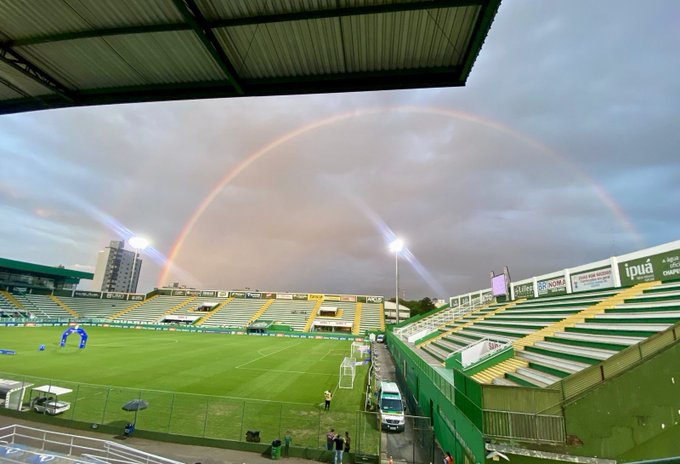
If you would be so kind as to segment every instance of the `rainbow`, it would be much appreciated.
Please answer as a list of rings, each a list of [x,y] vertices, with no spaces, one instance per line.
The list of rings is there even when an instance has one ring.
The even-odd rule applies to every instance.
[[[386,106],[339,113],[301,126],[277,138],[256,150],[239,163],[228,170],[206,195],[181,229],[167,255],[167,260],[159,276],[157,286],[161,287],[165,284],[171,269],[184,243],[195,225],[209,206],[224,187],[251,165],[277,148],[302,135],[349,119],[389,112],[402,112],[406,113],[435,115],[464,121],[480,125],[494,130],[520,141],[541,152],[567,167],[576,175],[590,185],[598,198],[612,213],[623,226],[641,244],[641,236],[625,213],[604,188],[577,165],[560,153],[539,141],[498,122],[473,114],[445,108],[412,106]]]

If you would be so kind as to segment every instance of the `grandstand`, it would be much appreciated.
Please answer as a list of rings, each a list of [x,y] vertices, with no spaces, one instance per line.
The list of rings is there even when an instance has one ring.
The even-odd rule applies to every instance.
[[[436,433],[443,444],[457,450],[460,456],[480,460],[489,452],[498,451],[508,456],[537,456],[546,461],[575,459],[571,456],[595,456],[612,460],[626,456],[665,456],[648,452],[653,449],[665,449],[667,453],[678,454],[677,424],[666,434],[663,426],[652,432],[645,423],[664,424],[668,413],[677,409],[674,398],[665,386],[668,373],[673,373],[680,330],[680,240],[629,254],[510,284],[509,298],[490,299],[488,289],[450,298],[454,306],[402,324],[389,339],[398,366],[408,364],[410,370],[398,373],[409,386],[421,389],[419,403],[425,414],[445,414],[447,418]],[[440,411],[428,411],[434,399],[450,403]],[[450,434],[446,421],[456,421],[459,435]],[[433,381],[440,393],[423,393]],[[455,380],[449,389],[442,386],[449,383],[451,369]],[[645,416],[644,424],[629,418]],[[655,439],[653,447],[646,441]]]

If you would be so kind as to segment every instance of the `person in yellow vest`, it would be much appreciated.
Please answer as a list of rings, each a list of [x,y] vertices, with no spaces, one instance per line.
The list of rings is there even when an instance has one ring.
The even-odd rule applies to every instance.
[[[325,403],[324,409],[328,411],[329,409],[330,411],[330,406],[332,398],[332,393],[328,390],[327,389],[324,393]]]

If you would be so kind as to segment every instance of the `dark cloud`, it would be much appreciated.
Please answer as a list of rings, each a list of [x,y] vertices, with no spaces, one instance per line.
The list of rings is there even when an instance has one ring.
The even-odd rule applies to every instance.
[[[228,179],[194,224],[175,260],[176,270],[169,278],[205,288],[240,288],[381,294],[394,293],[394,256],[386,249],[391,231],[403,236],[422,270],[403,261],[401,286],[408,298],[443,297],[488,286],[488,272],[509,264],[514,279],[545,273],[677,239],[680,165],[679,158],[680,65],[675,48],[680,41],[680,7],[669,1],[639,3],[547,1],[504,1],[465,88],[175,102],[68,109],[1,117],[0,124],[0,256],[46,264],[62,264],[80,269],[94,269],[97,253],[124,227],[152,238],[154,248],[167,255],[191,216],[224,179]],[[163,265],[146,256],[142,278],[144,290],[155,286]]]

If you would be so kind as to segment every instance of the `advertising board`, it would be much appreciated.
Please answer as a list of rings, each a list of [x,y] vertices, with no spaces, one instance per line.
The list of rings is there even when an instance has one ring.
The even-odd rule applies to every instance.
[[[605,267],[572,274],[570,277],[571,281],[571,287],[573,292],[579,292],[610,288],[614,287],[613,273],[611,267]]]

